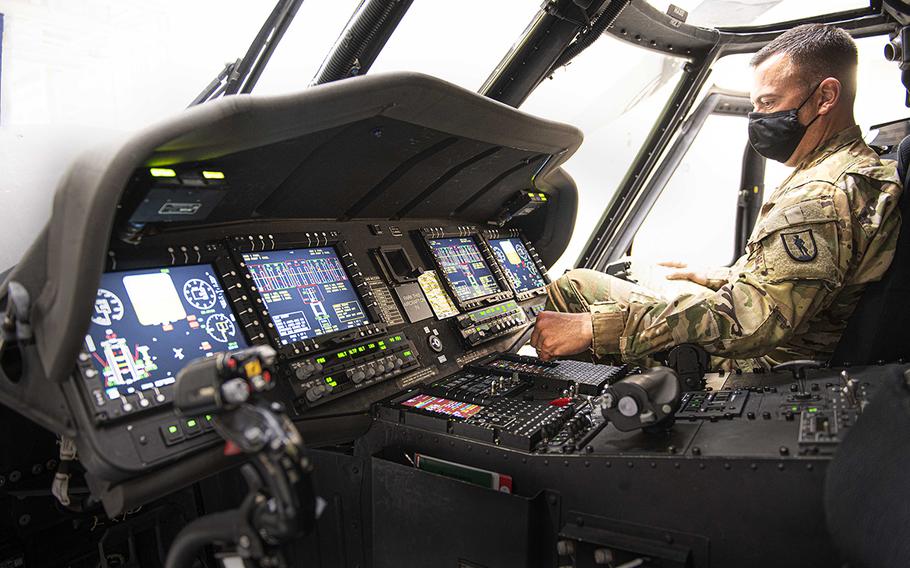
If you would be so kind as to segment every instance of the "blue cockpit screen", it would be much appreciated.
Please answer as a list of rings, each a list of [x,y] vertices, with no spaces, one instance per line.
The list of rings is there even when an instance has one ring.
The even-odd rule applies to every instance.
[[[516,292],[524,292],[545,286],[546,282],[521,239],[514,238],[491,239],[489,242],[494,254],[513,286]]]
[[[358,327],[372,323],[334,247],[305,248],[242,254],[242,258],[265,305],[282,344],[287,344]]]
[[[178,372],[193,359],[248,346],[231,310],[211,264],[103,273],[96,297],[90,326],[85,339],[85,349],[102,380],[105,396],[112,400],[124,395],[145,392],[151,396],[158,396],[157,389],[175,382]]]
[[[482,256],[477,244],[472,237],[428,239],[429,246],[444,276],[448,281],[454,293],[460,301],[467,301],[495,294],[502,291],[486,261]]]

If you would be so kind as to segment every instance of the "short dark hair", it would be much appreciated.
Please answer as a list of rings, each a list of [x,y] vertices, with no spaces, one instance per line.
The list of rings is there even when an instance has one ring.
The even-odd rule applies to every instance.
[[[805,24],[790,29],[767,44],[753,56],[750,62],[751,66],[756,67],[771,57],[780,53],[788,54],[800,77],[811,85],[815,85],[827,77],[836,77],[850,93],[855,92],[856,76],[858,61],[857,47],[850,35],[841,28],[824,24]]]

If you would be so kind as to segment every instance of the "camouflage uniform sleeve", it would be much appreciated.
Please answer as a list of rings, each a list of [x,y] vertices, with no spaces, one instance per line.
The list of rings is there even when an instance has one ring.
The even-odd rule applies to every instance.
[[[597,303],[591,306],[595,354],[599,356],[618,354],[625,360],[633,361],[682,343],[697,343],[710,353],[728,358],[743,359],[765,355],[789,338],[800,325],[830,303],[834,291],[840,287],[852,256],[850,216],[846,196],[827,183],[818,192],[810,192],[811,198],[782,207],[770,214],[756,230],[749,242],[746,256],[734,266],[735,273],[715,291],[682,296],[666,301],[634,301],[624,305],[613,302]]]
[[[738,259],[734,265],[727,267],[720,267],[709,270],[706,274],[706,287],[712,290],[718,290],[729,281],[732,275],[738,273],[743,267],[748,257],[744,255]]]

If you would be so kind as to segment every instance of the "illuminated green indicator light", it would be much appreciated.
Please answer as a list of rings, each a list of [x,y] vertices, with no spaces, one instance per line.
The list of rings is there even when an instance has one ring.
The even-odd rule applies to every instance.
[[[337,354],[337,358],[343,358],[347,356],[348,355],[344,352],[340,352],[338,353]]]
[[[380,350],[385,350],[388,348],[384,345],[380,345]]]
[[[402,339],[403,338],[399,335],[394,337],[396,341],[401,341]]]
[[[791,410],[795,412],[798,411],[798,406],[793,406],[792,405]]]
[[[325,382],[331,386],[337,386],[337,384],[332,377],[326,377],[325,380]]]
[[[363,346],[361,346],[357,348],[358,353],[359,352],[363,352],[365,351],[365,347]]]
[[[316,359],[316,361],[317,363],[322,364],[326,362],[326,361],[325,357],[320,357]]]
[[[815,407],[810,407],[808,410],[808,412],[813,413],[817,413],[818,411],[819,410]]]
[[[153,177],[164,178],[172,178],[176,177],[176,173],[173,169],[167,168],[150,168],[149,172]]]
[[[169,433],[174,434],[176,434],[178,430],[178,427],[173,425],[171,426],[169,426],[168,429]]]
[[[211,421],[212,420],[212,416],[210,414],[206,414],[205,416],[205,420],[207,421]]]
[[[375,349],[375,343],[370,343],[369,345],[368,343],[368,348],[371,349]]]
[[[202,171],[202,174],[205,179],[213,179],[221,180],[225,179],[224,173],[219,171]]]
[[[379,340],[378,345],[381,347],[385,345],[385,342],[384,341],[380,341]]]
[[[402,353],[404,354],[403,355],[407,357],[412,355],[412,352],[410,351],[406,351]]]
[[[189,419],[191,420],[187,420],[187,426],[191,428],[195,427],[197,425],[197,421],[194,419]]]

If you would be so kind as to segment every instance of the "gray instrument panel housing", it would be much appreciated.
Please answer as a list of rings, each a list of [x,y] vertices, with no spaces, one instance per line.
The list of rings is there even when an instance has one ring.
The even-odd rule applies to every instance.
[[[76,427],[60,393],[60,384],[70,376],[87,326],[101,273],[108,268],[110,243],[126,204],[142,200],[136,175],[143,167],[212,162],[238,172],[252,172],[260,177],[238,175],[231,191],[208,216],[205,223],[221,224],[254,219],[453,218],[453,222],[484,222],[515,193],[554,172],[557,183],[549,186],[555,209],[561,209],[573,222],[577,197],[573,183],[557,169],[582,143],[582,133],[572,126],[540,119],[446,82],[420,74],[396,73],[359,77],[280,96],[233,96],[192,108],[120,142],[86,153],[71,166],[56,193],[51,220],[7,278],[22,283],[32,300],[29,312],[35,343],[23,347],[24,369],[20,376],[0,379],[0,401],[57,433],[75,434]],[[540,233],[553,235],[552,218],[539,222]],[[562,251],[550,249],[544,256],[549,261]],[[181,223],[166,223],[168,229],[179,228]],[[342,179],[342,183],[327,186],[332,179]],[[559,233],[571,232],[571,223]]]

